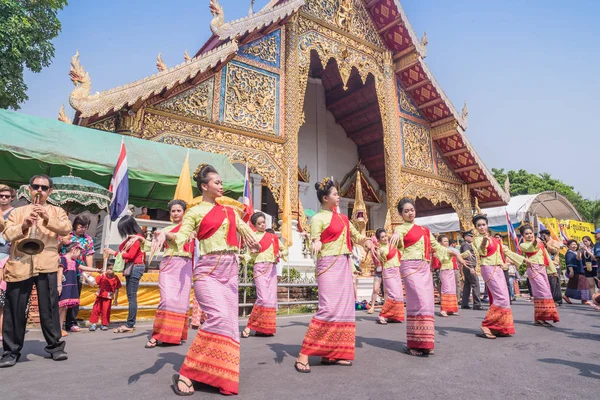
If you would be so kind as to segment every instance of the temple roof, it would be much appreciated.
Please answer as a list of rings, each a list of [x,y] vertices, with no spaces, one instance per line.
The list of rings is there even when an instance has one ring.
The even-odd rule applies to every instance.
[[[374,187],[369,178],[367,178],[366,171],[363,165],[359,163],[349,173],[345,175],[340,184],[340,197],[352,199],[355,199],[356,195],[356,177],[358,172],[360,171],[362,196],[365,201],[373,203],[381,203],[382,201],[380,196]]]
[[[208,70],[225,61],[237,51],[238,47],[236,41],[231,41],[205,54],[201,58],[197,57],[166,70],[129,84],[89,96],[91,83],[85,72],[79,64],[77,53],[72,60],[71,75],[75,84],[79,84],[71,94],[70,99],[71,106],[80,113],[80,117],[102,116],[112,111],[117,111],[121,108],[135,104],[174,86]]]

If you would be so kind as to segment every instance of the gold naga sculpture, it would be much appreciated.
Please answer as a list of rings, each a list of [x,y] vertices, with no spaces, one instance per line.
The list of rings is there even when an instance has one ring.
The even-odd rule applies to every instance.
[[[184,59],[186,62],[191,60],[191,58],[189,54],[187,48],[184,53]]]
[[[357,166],[356,180],[355,185],[355,198],[351,220],[356,229],[363,235],[365,235],[368,221],[367,209],[363,199],[361,176],[361,171],[359,166]],[[360,266],[363,275],[371,275],[374,268],[372,257],[363,246],[357,244],[356,246],[360,250],[361,256]]]
[[[166,71],[168,68],[166,64],[164,62],[162,58],[162,54],[160,53],[159,53],[156,60],[156,66],[159,72]]]
[[[223,9],[217,0],[210,0],[209,8],[211,13],[214,17],[210,23],[210,29],[215,35],[219,35],[221,31],[228,29],[230,26],[230,24],[225,22]]]
[[[64,103],[59,110],[58,116],[58,120],[64,123],[68,124],[72,124],[71,120],[68,117],[65,113],[65,108]]]
[[[72,92],[70,96],[70,104],[76,109],[78,108],[73,105],[72,101],[83,98],[88,97],[91,89],[91,80],[88,73],[84,69],[81,65],[79,61],[79,54],[78,49],[75,54],[71,59],[69,75],[71,80],[75,86],[75,88]]]

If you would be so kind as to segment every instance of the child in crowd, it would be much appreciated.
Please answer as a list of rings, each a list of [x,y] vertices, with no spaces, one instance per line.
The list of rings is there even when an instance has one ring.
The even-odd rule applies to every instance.
[[[111,305],[118,306],[118,292],[122,285],[120,280],[115,274],[113,269],[114,261],[109,261],[106,272],[96,277],[96,282],[98,286],[97,297],[94,304],[90,318],[90,331],[96,331],[99,318],[101,317],[102,321],[100,329],[103,331],[107,331],[110,323]]]
[[[78,287],[78,276],[77,260],[81,253],[82,248],[79,244],[74,242],[66,246],[65,254],[60,257],[59,269],[57,276],[57,285],[59,296],[59,312],[61,331],[63,337],[68,336],[68,332],[64,328],[67,310],[68,309],[79,305],[80,301]]]
[[[3,340],[2,336],[3,314],[3,310],[5,303],[6,297],[5,295],[6,283],[3,279],[4,271],[4,267],[8,259],[8,256],[0,260],[0,341]]]

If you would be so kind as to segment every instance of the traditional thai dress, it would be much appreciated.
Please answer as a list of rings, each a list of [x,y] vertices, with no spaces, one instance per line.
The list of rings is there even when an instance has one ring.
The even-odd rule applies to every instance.
[[[458,264],[456,257],[452,257],[450,253],[440,257],[437,253],[433,256],[438,259],[440,263],[440,278],[441,282],[440,301],[440,310],[450,314],[458,313],[458,301],[456,289],[456,275],[454,271],[458,269]],[[467,251],[461,254],[461,257],[469,257],[470,252]],[[445,248],[450,252],[458,254],[457,250]]]
[[[587,301],[591,300],[591,294],[585,274],[585,269],[582,262],[577,257],[577,253],[569,249],[565,255],[565,263],[567,267],[566,272],[567,274],[569,272],[569,268],[572,268],[574,272],[574,276],[568,280],[565,296],[569,298],[578,299],[583,301]]]
[[[193,283],[195,295],[202,310],[207,316],[190,347],[179,373],[190,379],[216,387],[224,394],[237,394],[239,385],[239,365],[240,357],[238,311],[238,274],[239,266],[237,254],[239,246],[237,231],[243,238],[254,235],[252,231],[239,217],[231,207],[203,202],[189,210],[185,215],[180,229],[176,236],[176,243],[179,249],[187,242],[191,232],[196,231],[201,253],[201,258],[193,271]]]
[[[553,266],[548,253],[543,243],[531,242],[522,242],[519,247],[523,253],[530,260],[533,265],[527,268],[527,275],[531,285],[534,302],[534,321],[548,321],[559,322],[559,317],[553,297],[547,274],[547,268]]]
[[[411,223],[404,223],[396,227],[395,232],[400,237],[398,245],[402,252],[402,258],[400,268],[401,275],[406,292],[407,347],[413,349],[433,350],[435,334],[434,327],[434,315],[435,311],[433,278],[430,268],[432,249],[440,256],[444,257],[448,254],[448,250],[439,244],[427,228]]]
[[[363,242],[368,239],[360,234],[349,221],[347,217],[334,211],[322,210],[311,218],[310,229],[311,239],[321,241],[322,245],[321,252],[317,255],[316,270],[316,276],[318,287],[318,310],[311,321],[305,336],[300,353],[309,356],[320,356],[324,358],[342,360],[353,360],[355,353],[355,302],[352,269],[350,257],[352,250],[352,242]]]
[[[257,294],[257,299],[254,305],[248,321],[247,327],[261,334],[270,335],[274,335],[276,331],[277,293],[277,259],[288,254],[276,235],[268,232],[259,232],[255,234],[259,241],[261,248],[260,253],[250,253],[248,263],[253,266],[253,273]]]
[[[404,291],[400,272],[401,254],[396,247],[389,245],[382,246],[379,250],[379,257],[383,267],[382,274],[385,296],[385,302],[379,315],[384,318],[389,322],[403,322],[405,318],[404,307]]]
[[[481,247],[484,236],[479,235],[474,238],[473,245],[473,249],[478,253],[480,260],[481,275],[487,286],[490,296],[490,307],[481,326],[488,328],[495,334],[508,335],[515,333],[512,311],[510,307],[510,298],[506,281],[502,267],[506,262],[506,255],[517,265],[521,265],[525,261],[523,257],[511,251],[499,240],[493,237],[489,237],[486,249],[482,249]]]
[[[155,317],[152,338],[163,343],[180,344],[182,340],[187,340],[188,333],[189,297],[192,280],[192,259],[194,248],[193,240],[185,243],[182,248],[178,247],[176,242],[167,240],[159,270],[159,280],[160,300]],[[175,224],[162,229],[166,232],[178,233],[182,224]]]
[[[59,307],[64,307],[71,308],[79,305],[80,301],[78,289],[78,278],[77,280],[78,266],[77,261],[67,256],[61,256],[59,266],[63,271],[62,291],[59,297],[59,301],[58,303]]]

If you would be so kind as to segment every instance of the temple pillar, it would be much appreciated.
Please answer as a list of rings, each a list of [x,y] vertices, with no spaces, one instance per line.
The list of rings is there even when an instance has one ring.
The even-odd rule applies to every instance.
[[[257,174],[250,174],[250,178],[252,186],[252,199],[253,205],[255,209],[262,210],[262,176]]]
[[[385,167],[387,206],[391,213],[391,217],[392,225],[397,225],[402,222],[400,216],[395,210],[398,203],[402,195],[401,167],[402,165],[401,158],[400,123],[398,115],[398,100],[397,96],[396,81],[391,54],[388,50],[385,55],[383,71],[383,75],[377,79],[377,92],[383,127],[384,155]]]

